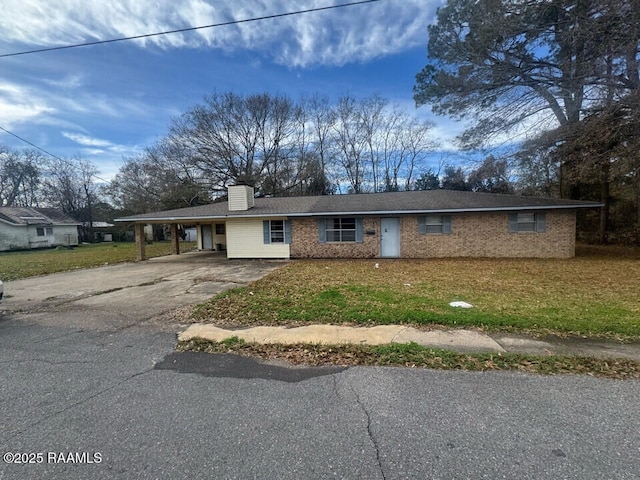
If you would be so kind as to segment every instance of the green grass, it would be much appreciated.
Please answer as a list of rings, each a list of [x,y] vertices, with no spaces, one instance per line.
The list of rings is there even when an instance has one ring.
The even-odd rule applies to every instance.
[[[135,243],[101,243],[82,245],[71,249],[61,248],[34,251],[4,252],[0,253],[0,279],[7,281],[75,269],[93,267],[108,264],[136,261],[136,248]],[[171,254],[171,242],[155,242],[145,246],[145,253],[148,258]],[[195,247],[195,242],[181,242],[181,251],[187,251]]]
[[[198,307],[194,314],[196,320],[232,326],[321,323],[442,325],[456,327],[475,327],[498,330],[567,333],[640,337],[640,261],[636,258],[614,258],[607,256],[588,256],[565,260],[477,259],[411,260],[339,260],[295,261],[249,286],[227,292]],[[463,309],[450,307],[449,302],[461,300],[471,303],[475,308]]]
[[[282,358],[290,363],[316,366],[327,365],[342,365],[346,366],[365,365],[415,367],[448,370],[487,371],[514,371],[539,374],[585,374],[601,377],[621,379],[640,379],[640,363],[632,360],[624,359],[607,359],[561,355],[541,356],[508,353],[494,354],[489,353],[477,354],[466,354],[445,350],[428,348],[413,343],[376,346],[356,345],[328,345],[306,344],[290,345],[249,343],[233,337],[220,342],[216,342],[200,339],[178,342],[177,351],[195,351],[211,353],[232,353],[264,359]]]

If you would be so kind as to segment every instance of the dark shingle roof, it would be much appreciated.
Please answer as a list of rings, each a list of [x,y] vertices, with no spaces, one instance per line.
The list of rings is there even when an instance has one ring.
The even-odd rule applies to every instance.
[[[308,216],[317,216],[343,214],[357,215],[464,212],[539,209],[567,209],[600,207],[600,203],[570,200],[534,197],[444,190],[419,191],[301,197],[256,198],[254,207],[248,210],[238,211],[228,211],[228,202],[220,202],[207,205],[136,215],[115,220],[120,221],[147,222],[216,219],[239,217]]]
[[[0,207],[0,220],[17,225],[39,224],[60,225],[78,225],[81,224],[68,215],[56,209],[50,208],[14,207]]]

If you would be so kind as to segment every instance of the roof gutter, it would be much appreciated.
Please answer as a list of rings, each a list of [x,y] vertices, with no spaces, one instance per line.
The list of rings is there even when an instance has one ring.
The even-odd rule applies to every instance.
[[[341,211],[282,213],[245,214],[223,215],[211,215],[176,217],[158,217],[124,218],[113,220],[116,222],[167,222],[165,223],[205,220],[243,218],[304,217],[353,216],[398,215],[419,214],[491,212],[510,211],[537,210],[553,210],[604,207],[603,203],[588,204],[537,206],[488,207],[454,208],[414,210],[393,210],[371,211]]]

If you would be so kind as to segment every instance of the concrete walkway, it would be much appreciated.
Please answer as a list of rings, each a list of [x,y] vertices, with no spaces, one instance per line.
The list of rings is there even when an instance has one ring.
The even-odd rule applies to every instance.
[[[311,325],[293,328],[260,326],[242,329],[223,329],[210,324],[193,324],[179,335],[179,340],[189,340],[195,338],[201,338],[213,341],[221,341],[235,336],[248,342],[290,344],[305,343],[335,345],[348,344],[380,345],[384,344],[413,342],[427,347],[451,350],[466,353],[505,352],[544,355],[556,354],[616,358],[627,358],[640,361],[640,343],[625,344],[606,340],[597,340],[578,337],[554,337],[548,336],[540,339],[526,336],[500,333],[489,334],[476,330],[452,329],[427,331],[401,325],[387,325],[371,327],[359,327],[328,325]]]

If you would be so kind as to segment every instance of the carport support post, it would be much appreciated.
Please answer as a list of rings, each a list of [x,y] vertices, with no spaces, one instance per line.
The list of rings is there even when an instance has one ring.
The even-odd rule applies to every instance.
[[[135,224],[135,236],[137,255],[137,261],[142,261],[146,259],[145,254],[145,241],[146,243],[144,228],[144,224]]]
[[[180,253],[179,243],[178,226],[177,224],[171,224],[170,227],[171,236],[172,252],[173,255],[179,255]]]

